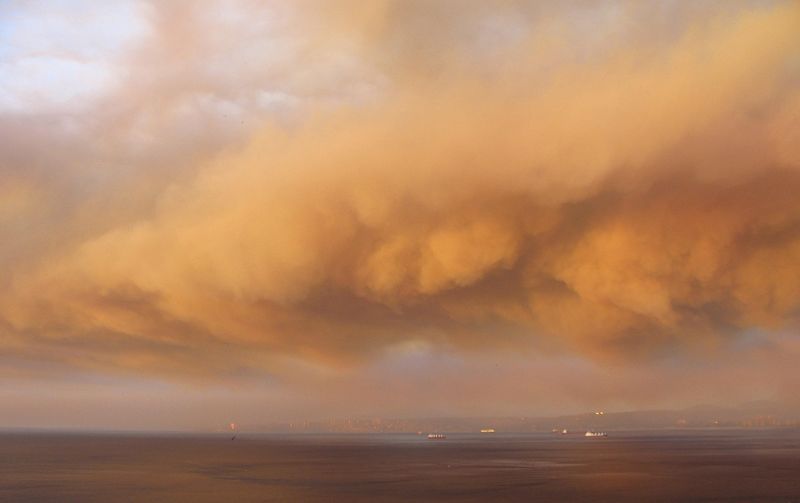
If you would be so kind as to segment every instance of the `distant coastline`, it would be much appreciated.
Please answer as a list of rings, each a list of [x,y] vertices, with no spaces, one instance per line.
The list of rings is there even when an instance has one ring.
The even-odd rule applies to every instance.
[[[412,433],[438,431],[458,433],[477,433],[486,428],[492,428],[498,433],[548,432],[555,429],[582,430],[599,429],[608,430],[709,428],[789,428],[800,427],[800,411],[785,408],[777,404],[757,402],[736,407],[699,406],[677,410],[653,410],[598,413],[594,411],[581,414],[534,417],[519,416],[511,417],[489,417],[371,418],[336,418],[324,420],[310,420],[275,422],[262,425],[242,425],[243,431],[273,433]]]

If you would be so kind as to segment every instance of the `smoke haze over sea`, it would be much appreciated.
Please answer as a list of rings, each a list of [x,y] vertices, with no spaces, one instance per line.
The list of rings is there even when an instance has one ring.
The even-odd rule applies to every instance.
[[[380,414],[385,416],[559,414],[602,408],[682,407],[698,403],[735,404],[761,398],[796,403],[800,272],[800,6],[795,2],[425,2],[421,1],[241,2],[7,2],[0,10],[0,426],[44,426],[207,429],[219,423]]]

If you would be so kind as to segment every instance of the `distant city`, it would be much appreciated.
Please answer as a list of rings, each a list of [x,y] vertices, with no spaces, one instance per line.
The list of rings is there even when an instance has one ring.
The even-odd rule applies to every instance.
[[[796,410],[786,409],[776,404],[758,402],[734,408],[700,406],[679,410],[662,410],[615,412],[600,410],[579,414],[548,417],[530,417],[420,418],[337,418],[322,420],[311,420],[276,422],[264,425],[242,425],[243,430],[252,432],[339,433],[415,433],[430,432],[475,433],[490,429],[497,433],[520,433],[529,432],[605,430],[680,428],[785,428],[800,427],[800,413]]]

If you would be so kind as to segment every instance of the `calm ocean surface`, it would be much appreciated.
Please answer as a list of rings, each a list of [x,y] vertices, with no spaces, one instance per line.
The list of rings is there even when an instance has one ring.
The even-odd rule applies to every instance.
[[[332,502],[439,501],[565,501],[569,502],[746,501],[800,502],[800,430],[710,430],[704,431],[612,432],[605,440],[537,434],[449,435],[445,441],[431,441],[415,435],[242,435],[234,442],[224,436],[88,435],[74,434],[0,433],[0,501],[163,502],[251,501]]]

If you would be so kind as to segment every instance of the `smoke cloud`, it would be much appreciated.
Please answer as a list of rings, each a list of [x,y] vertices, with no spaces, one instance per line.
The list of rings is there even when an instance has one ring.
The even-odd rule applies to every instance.
[[[278,6],[245,1],[235,6],[204,3],[189,12],[178,3],[148,5],[142,12],[150,30],[117,55],[126,76],[96,99],[57,106],[51,114],[5,111],[0,119],[0,218],[1,228],[0,357],[10,361],[48,361],[75,367],[193,376],[280,373],[290,366],[339,367],[369,360],[394,349],[419,346],[466,353],[493,351],[574,353],[591,359],[624,361],[713,351],[750,333],[792,331],[800,318],[800,7],[795,3],[644,7],[635,3],[530,7],[527,3],[431,2],[306,3]]]

